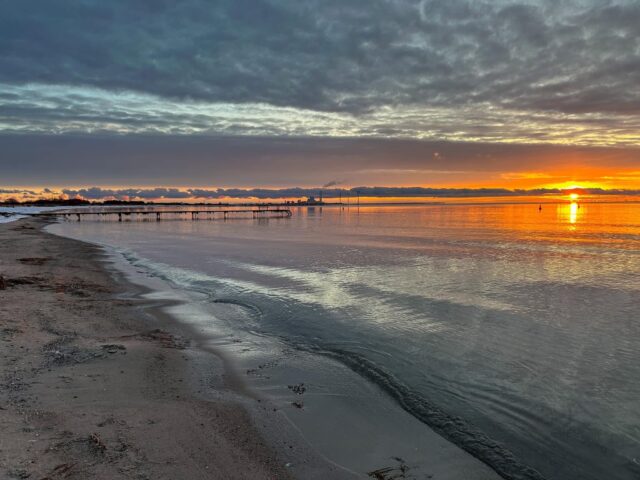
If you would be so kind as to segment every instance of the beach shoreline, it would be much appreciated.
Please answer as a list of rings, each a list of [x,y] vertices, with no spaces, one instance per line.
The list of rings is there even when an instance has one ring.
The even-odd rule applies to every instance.
[[[103,266],[104,254],[96,246],[52,235],[42,230],[46,222],[30,219],[0,225],[0,273],[4,280],[0,294],[2,383],[0,387],[0,469],[4,478],[291,478],[284,462],[257,432],[245,408],[225,397],[224,368],[220,360],[210,355],[206,359],[212,378],[217,378],[220,400],[200,399],[188,380],[193,377],[188,340],[157,315],[152,316],[133,299],[140,289],[114,276]]]
[[[0,390],[0,416],[3,427],[0,436],[0,465],[9,478],[366,478],[373,472],[389,475],[447,480],[499,478],[493,471],[403,411],[378,388],[332,360],[306,357],[283,358],[281,366],[251,380],[250,362],[238,362],[237,350],[247,345],[239,340],[212,341],[175,313],[185,299],[173,298],[109,249],[49,232],[46,220],[26,219],[1,226],[0,274],[5,277],[6,289],[0,290],[3,343],[8,346],[1,358],[5,381]],[[319,362],[348,382],[348,393],[338,391],[321,376],[311,374]],[[286,386],[297,378],[303,378],[320,391],[305,394],[303,410],[290,400],[300,398]],[[347,437],[335,430],[346,423],[352,431]]]

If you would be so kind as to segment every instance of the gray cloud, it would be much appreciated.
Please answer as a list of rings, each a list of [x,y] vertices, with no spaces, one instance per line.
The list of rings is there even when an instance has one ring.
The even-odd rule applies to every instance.
[[[0,5],[0,81],[9,84],[36,83],[98,87],[113,91],[123,90],[147,93],[170,99],[239,103],[261,103],[321,111],[363,113],[386,107],[457,107],[486,103],[495,107],[580,114],[637,115],[640,111],[640,5],[637,1],[591,0],[552,1],[388,0],[230,0],[214,2],[191,0],[181,2],[134,0],[59,2],[24,0]]]
[[[190,198],[193,195],[188,191],[182,190],[175,188],[149,188],[145,189],[139,188],[111,189],[107,189],[99,187],[91,187],[79,189],[62,189],[62,193],[72,197],[80,196],[87,199],[100,199],[112,197],[117,199],[132,198],[150,199],[155,198],[160,198],[170,200],[177,200]]]
[[[0,84],[0,131],[20,133],[29,132],[52,133],[89,133],[211,135],[233,135],[289,137],[343,137],[394,138],[486,142],[554,143],[580,145],[637,145],[640,141],[640,115],[593,114],[569,115],[558,113],[509,110],[487,104],[421,109],[417,107],[387,108],[356,116],[343,112],[320,112],[259,104],[233,104],[182,102],[128,92],[114,92],[92,88],[43,85],[39,84],[17,85]]]
[[[314,185],[332,178],[348,178],[350,184],[406,184],[408,177],[417,184],[445,185],[470,183],[497,186],[496,175],[532,171],[543,172],[565,166],[610,167],[630,172],[638,165],[640,138],[640,3],[636,0],[233,0],[207,1],[130,0],[55,2],[38,0],[0,1],[0,119],[2,182],[7,185],[37,185],[45,179],[59,185],[253,185],[257,186]],[[543,148],[540,144],[573,145],[575,149]]]
[[[389,184],[444,185],[454,178],[458,184],[493,185],[506,173],[548,172],[568,170],[578,162],[581,167],[607,166],[607,172],[637,171],[640,164],[640,149],[577,147],[566,146],[436,142],[405,140],[314,138],[295,138],[208,136],[136,135],[0,135],[2,179],[4,185],[41,185],[68,186],[79,185],[189,186],[205,188],[211,186],[319,186],[326,182],[328,171],[335,178],[348,178],[350,185],[382,185]],[[580,175],[565,180],[581,181]]]
[[[63,193],[73,197],[79,196],[92,200],[99,200],[107,198],[126,199],[140,199],[144,200],[159,199],[166,201],[178,201],[182,199],[194,198],[204,200],[218,200],[223,201],[228,198],[243,199],[257,199],[262,200],[273,199],[299,198],[319,195],[319,190],[307,188],[259,189],[227,189],[223,188],[211,189],[195,189],[189,188],[181,190],[156,188],[150,189],[105,189],[97,187],[80,189],[63,189]],[[458,189],[411,187],[370,187],[362,186],[348,189],[334,189],[324,190],[324,198],[336,198],[340,196],[344,198],[360,196],[378,198],[400,197],[411,198],[444,198],[489,197],[536,196],[548,194],[563,194],[561,189],[517,189],[513,190],[500,188],[464,188]],[[586,194],[611,195],[640,195],[640,190],[606,190],[595,188],[580,190]]]

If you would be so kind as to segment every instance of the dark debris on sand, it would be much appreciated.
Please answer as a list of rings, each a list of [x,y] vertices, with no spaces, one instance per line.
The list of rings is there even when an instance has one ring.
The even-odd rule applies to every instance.
[[[389,480],[412,479],[416,477],[410,474],[410,468],[401,457],[392,457],[392,460],[396,461],[397,465],[377,469],[367,473],[368,476],[376,480]],[[427,476],[426,478],[431,478],[431,476]]]
[[[301,384],[292,385],[288,385],[288,388],[293,392],[299,395],[305,394],[306,388],[303,383],[299,383]]]

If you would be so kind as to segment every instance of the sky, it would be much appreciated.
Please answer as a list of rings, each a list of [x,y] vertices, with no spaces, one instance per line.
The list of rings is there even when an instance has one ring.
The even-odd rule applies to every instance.
[[[636,0],[268,0],[109,0],[0,0],[0,197],[51,194],[152,198],[171,194],[171,189],[214,197],[237,188],[400,187],[526,189],[580,187],[640,190],[640,3]]]

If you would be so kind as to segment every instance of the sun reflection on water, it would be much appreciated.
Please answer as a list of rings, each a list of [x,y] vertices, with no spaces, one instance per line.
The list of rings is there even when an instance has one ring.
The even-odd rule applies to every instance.
[[[575,231],[577,227],[581,224],[583,220],[583,216],[584,212],[579,203],[575,201],[570,201],[572,202],[558,205],[558,218],[561,224],[567,224],[570,231]]]
[[[569,207],[569,223],[574,224],[577,222],[578,218],[579,206],[576,202],[572,202]]]

